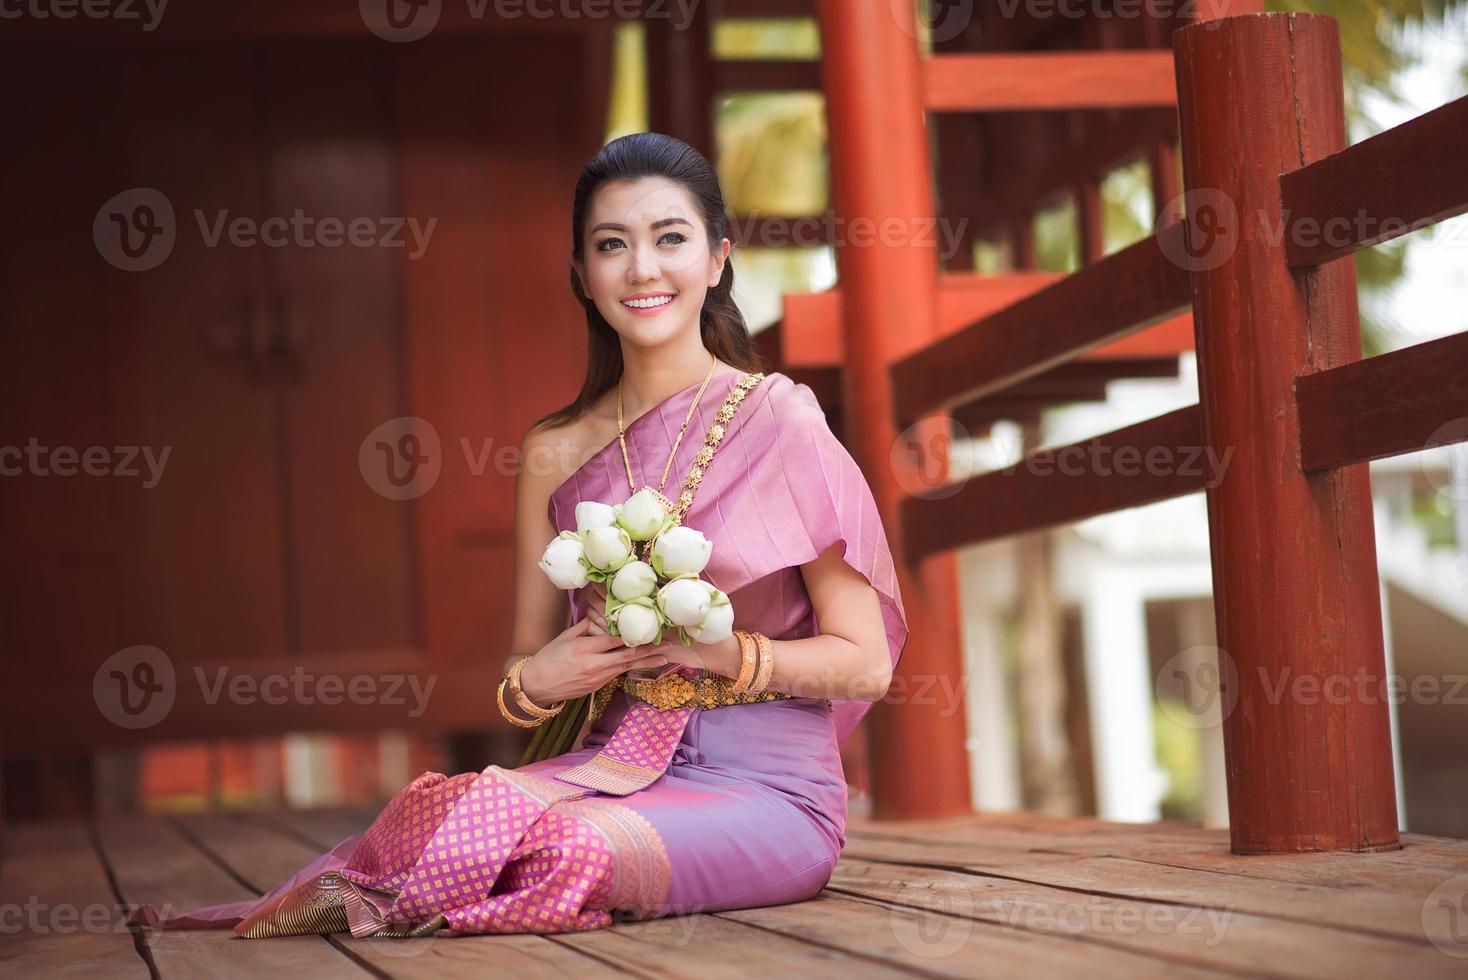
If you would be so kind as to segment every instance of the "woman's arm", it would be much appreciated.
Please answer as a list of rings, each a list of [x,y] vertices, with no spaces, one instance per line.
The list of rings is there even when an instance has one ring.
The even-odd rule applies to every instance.
[[[775,670],[766,689],[799,697],[877,701],[885,695],[891,680],[891,659],[878,593],[862,574],[844,560],[839,542],[815,560],[800,566],[819,626],[821,635],[793,640],[771,640]],[[676,641],[659,645],[655,650],[666,654],[670,660],[704,668],[727,677],[737,677],[742,663],[738,641],[732,637],[718,644],[695,644],[689,648]]]
[[[530,432],[523,438],[515,495],[515,554],[513,570],[514,601],[510,648],[513,655],[537,653],[571,623],[566,594],[554,586],[537,565],[546,546],[558,533],[547,516],[548,498],[563,477],[559,472],[545,432]]]

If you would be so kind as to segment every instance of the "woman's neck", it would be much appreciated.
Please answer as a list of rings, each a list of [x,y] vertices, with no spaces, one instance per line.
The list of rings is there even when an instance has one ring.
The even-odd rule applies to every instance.
[[[726,367],[701,346],[686,354],[666,355],[655,360],[649,357],[628,357],[625,352],[622,385],[623,414],[626,421],[637,418],[673,394],[701,382],[710,375],[711,364],[714,378]]]

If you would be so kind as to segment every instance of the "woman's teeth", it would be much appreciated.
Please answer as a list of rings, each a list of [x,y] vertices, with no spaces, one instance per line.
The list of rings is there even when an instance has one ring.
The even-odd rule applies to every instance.
[[[672,301],[673,296],[663,296],[653,298],[626,300],[622,301],[624,305],[634,308],[643,309],[653,308],[664,305]]]

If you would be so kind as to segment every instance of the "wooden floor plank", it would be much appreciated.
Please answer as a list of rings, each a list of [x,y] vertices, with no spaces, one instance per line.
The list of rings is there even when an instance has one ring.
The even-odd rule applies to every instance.
[[[832,969],[835,961],[844,961],[843,972],[855,966],[874,976],[910,976],[899,968],[856,960],[794,938],[763,933],[746,925],[706,916],[684,916],[637,923],[620,923],[609,928],[548,937],[520,935],[434,939],[430,953],[408,960],[416,951],[431,949],[425,941],[390,942],[343,939],[351,950],[392,975],[449,975],[460,964],[464,975],[478,974],[486,962],[502,963],[504,949],[514,949],[518,960],[513,975],[564,975],[569,971],[657,977],[697,976],[748,976],[751,971],[773,970],[820,974]],[[304,815],[229,818],[220,816],[180,818],[182,826],[233,865],[252,868],[278,882],[314,856],[325,841],[360,830],[360,814],[347,813],[303,819]],[[309,846],[294,836],[297,832],[313,835]]]
[[[1171,821],[1142,824],[1105,822],[1081,817],[1064,818],[1033,814],[1002,814],[977,814],[930,820],[875,821],[868,818],[854,818],[847,826],[849,835],[969,842],[1020,840],[1028,847],[1050,846],[1046,842],[1056,838],[1072,845],[1088,843],[1116,847],[1137,844],[1172,844],[1219,854],[1228,854],[1240,861],[1259,861],[1262,870],[1282,856],[1231,855],[1228,830],[1206,829]],[[1468,861],[1468,841],[1404,833],[1401,848],[1365,853],[1336,852],[1284,856],[1303,859],[1331,858],[1369,865],[1460,868]]]
[[[112,817],[96,825],[102,853],[126,902],[158,904],[177,914],[204,905],[253,898],[256,894],[210,860],[163,821],[139,817]],[[371,976],[350,958],[318,936],[285,937],[268,941],[241,939],[229,929],[179,930],[147,930],[149,951],[161,977],[257,977],[265,975]]]
[[[1043,855],[972,845],[960,849],[944,844],[886,840],[877,843],[864,839],[849,839],[844,854],[848,858],[920,866],[965,868],[975,873],[997,875],[1024,882],[1149,901],[1179,903],[1204,908],[1227,909],[1294,921],[1316,923],[1332,928],[1426,943],[1421,905],[1429,895],[1402,896],[1365,889],[1332,888],[1265,878],[1187,869],[1111,856]]]
[[[126,923],[130,911],[116,898],[84,822],[76,820],[39,824],[24,824],[6,827],[5,854],[0,869],[0,974],[15,976],[49,976],[67,971],[123,978],[148,978],[149,970]]]
[[[333,807],[305,810],[285,810],[269,812],[248,812],[241,815],[246,819],[250,819],[281,832],[293,835],[323,851],[328,850],[347,837],[364,833],[379,812],[379,808],[345,807]]]
[[[1456,937],[1423,933],[1452,924],[1423,914],[1428,895],[1439,883],[1468,871],[1468,843],[1406,834],[1402,850],[1366,855],[1334,854],[1244,857],[1229,853],[1226,834],[1173,824],[1128,825],[1016,815],[989,815],[933,821],[851,822],[845,851],[828,888],[814,901],[623,924],[582,933],[409,940],[356,940],[344,935],[241,941],[230,929],[151,932],[150,954],[162,975],[256,976],[262,973],[427,978],[483,975],[487,970],[517,976],[741,977],[760,972],[820,976],[1150,976],[1411,977],[1460,976],[1465,961],[1443,954]],[[366,830],[379,807],[109,821],[99,826],[94,847],[83,824],[54,823],[11,834],[10,859],[0,871],[0,909],[23,906],[33,896],[71,905],[150,901],[179,909],[258,896],[343,839]],[[147,965],[128,932],[26,935],[0,944],[0,961],[8,972],[39,974],[70,967],[110,975],[147,975]]]
[[[1037,976],[1105,976],[1195,978],[1239,975],[1231,972],[1176,963],[1140,953],[1028,932],[935,910],[920,910],[824,893],[815,900],[791,905],[733,911],[719,914],[776,932],[890,961],[898,961],[928,976],[1012,978],[1029,980]]]
[[[833,892],[979,919],[1058,938],[1069,937],[1137,951],[1177,962],[1285,977],[1461,976],[1463,967],[1424,944],[1342,932],[1316,925],[1290,922],[1233,911],[1113,898],[983,876],[871,863],[843,857],[828,887]],[[1298,956],[1301,949],[1311,950],[1309,957]]]
[[[618,965],[641,976],[671,979],[689,977],[742,980],[751,976],[910,977],[915,973],[889,958],[866,958],[818,944],[797,933],[770,932],[745,923],[723,913],[665,917],[641,922],[619,923],[609,928],[550,937],[555,941],[594,957],[607,966]],[[790,910],[810,902],[780,907]]]

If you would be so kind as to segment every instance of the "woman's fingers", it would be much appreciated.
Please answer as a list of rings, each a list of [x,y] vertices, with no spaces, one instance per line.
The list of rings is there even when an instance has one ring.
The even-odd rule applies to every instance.
[[[620,649],[633,649],[626,647],[624,639],[619,636],[614,636],[608,633],[603,635],[593,637],[595,643],[586,648],[592,652],[605,653],[610,651],[614,652]]]
[[[629,662],[641,658],[646,658],[656,656],[661,657],[666,660],[666,644],[658,643],[656,644],[642,644],[634,647],[630,647],[625,650],[624,655]]]

